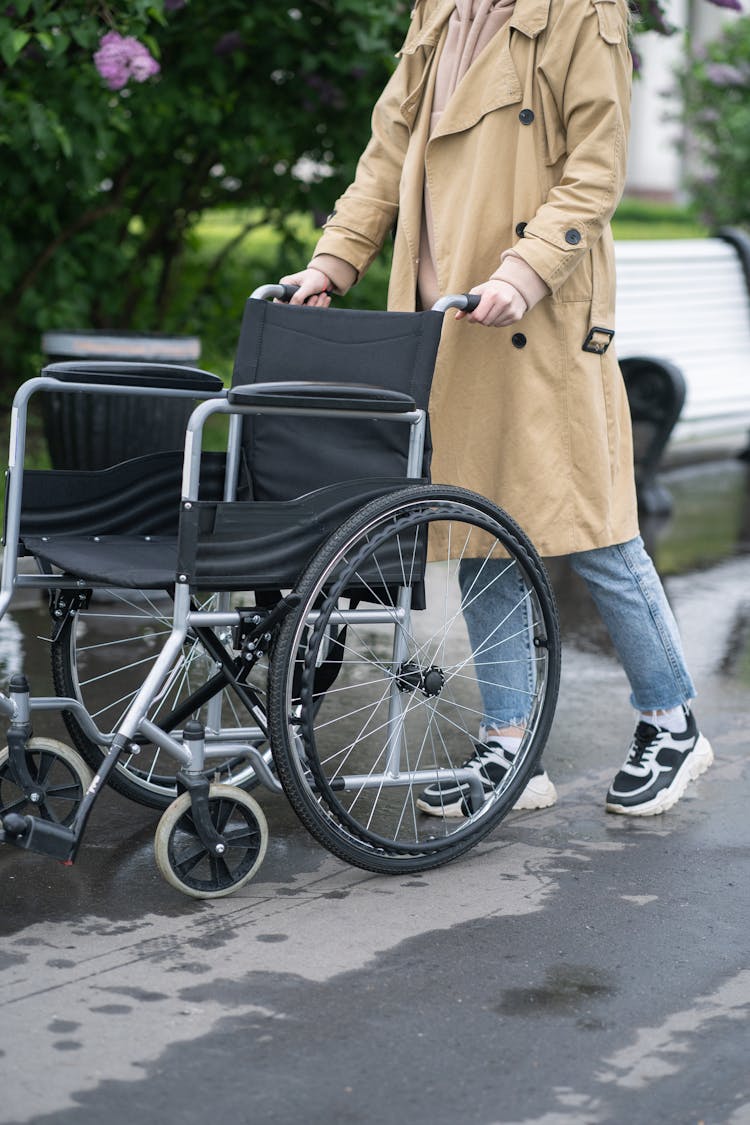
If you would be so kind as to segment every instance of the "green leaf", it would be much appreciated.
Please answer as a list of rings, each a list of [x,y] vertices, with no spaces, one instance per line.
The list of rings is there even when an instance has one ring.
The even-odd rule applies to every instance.
[[[71,158],[73,149],[70,137],[64,126],[58,121],[51,122],[51,128],[57,140],[61,150],[66,158]]]
[[[22,30],[14,30],[8,35],[4,36],[0,48],[0,53],[5,62],[9,67],[13,66],[19,55],[31,38],[30,33]]]

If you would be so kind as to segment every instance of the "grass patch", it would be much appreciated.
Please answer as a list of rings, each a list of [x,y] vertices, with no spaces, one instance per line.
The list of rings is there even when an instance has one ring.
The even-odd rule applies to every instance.
[[[709,236],[709,230],[698,221],[690,208],[667,203],[625,197],[619,205],[612,222],[615,240],[700,238]]]

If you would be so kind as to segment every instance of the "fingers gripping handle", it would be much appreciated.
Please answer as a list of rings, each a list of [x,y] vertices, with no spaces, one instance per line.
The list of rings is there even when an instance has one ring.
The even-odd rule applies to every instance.
[[[284,302],[289,302],[297,291],[299,287],[291,284],[280,284],[276,287],[282,291],[278,296],[278,299]]]
[[[274,299],[288,304],[300,287],[294,285],[277,283],[279,284],[269,284],[258,287],[250,295],[252,299],[269,300]],[[326,295],[331,296],[333,293],[333,289],[325,289]]]

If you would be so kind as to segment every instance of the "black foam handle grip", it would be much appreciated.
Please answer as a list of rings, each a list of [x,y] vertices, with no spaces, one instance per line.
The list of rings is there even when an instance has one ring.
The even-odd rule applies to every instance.
[[[287,304],[298,290],[298,286],[287,284],[279,284],[283,291],[283,295],[278,299]],[[333,292],[332,288],[325,291],[327,296],[332,296]]]
[[[289,302],[297,291],[299,287],[291,284],[281,284],[280,286],[283,291],[282,297],[278,298],[284,302]]]
[[[471,294],[467,293],[462,295],[465,297],[466,303],[464,306],[463,311],[471,313],[477,308],[481,299],[481,294]]]

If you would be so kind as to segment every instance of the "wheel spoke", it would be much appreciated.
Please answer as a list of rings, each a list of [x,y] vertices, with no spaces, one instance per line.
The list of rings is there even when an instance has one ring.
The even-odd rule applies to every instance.
[[[27,798],[24,794],[22,796],[10,804],[6,805],[0,801],[0,811],[3,815],[8,813],[13,812],[25,807],[29,803]]]
[[[40,786],[44,785],[49,775],[52,768],[58,760],[57,756],[47,751],[41,751],[38,755],[38,759],[36,753],[26,755],[27,764],[31,775]]]
[[[65,785],[60,785],[52,787],[48,787],[46,791],[46,799],[54,798],[57,800],[80,801],[82,794],[82,788],[78,780]]]
[[[249,826],[246,829],[231,833],[224,836],[225,841],[227,848],[233,848],[247,850],[252,850],[256,849],[261,835],[259,829],[254,829]]]
[[[194,869],[208,854],[207,850],[203,844],[201,843],[192,851],[183,857],[174,867],[175,871],[183,878],[190,874]]]

